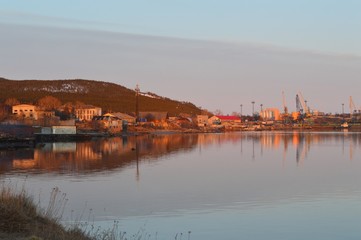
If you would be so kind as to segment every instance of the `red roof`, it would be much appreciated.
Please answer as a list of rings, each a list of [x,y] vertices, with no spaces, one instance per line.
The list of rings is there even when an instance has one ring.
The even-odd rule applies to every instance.
[[[223,121],[240,121],[241,119],[240,117],[236,116],[228,116],[216,115],[216,117]]]

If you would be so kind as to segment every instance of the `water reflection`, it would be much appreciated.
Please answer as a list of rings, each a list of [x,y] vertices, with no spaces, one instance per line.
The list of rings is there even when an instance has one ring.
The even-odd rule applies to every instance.
[[[303,132],[258,132],[256,133],[235,133],[213,134],[185,134],[134,136],[130,137],[101,139],[85,142],[55,143],[48,143],[38,146],[34,149],[4,150],[0,150],[0,173],[19,172],[23,171],[35,173],[47,172],[66,173],[70,173],[75,172],[84,174],[115,169],[124,168],[131,165],[137,165],[137,176],[139,179],[139,163],[143,161],[153,162],[162,160],[162,157],[171,154],[182,151],[193,151],[198,148],[200,152],[204,148],[227,144],[234,144],[239,148],[242,155],[244,151],[244,144],[247,144],[247,151],[250,143],[252,147],[252,159],[255,160],[258,154],[263,155],[263,152],[268,149],[277,149],[283,151],[284,159],[290,148],[294,154],[294,158],[298,164],[305,159],[313,146],[319,145],[328,146],[339,146],[342,141],[342,154],[349,154],[349,159],[352,160],[355,150],[360,148],[361,142],[361,134],[349,132],[325,133]]]
[[[361,194],[360,157],[361,133],[343,132],[313,133],[307,132],[237,132],[235,133],[168,135],[151,135],[138,137],[99,139],[87,142],[69,143],[52,143],[30,149],[0,151],[0,178],[8,179],[15,184],[26,176],[26,188],[36,196],[40,192],[43,199],[50,199],[46,194],[55,186],[67,194],[70,200],[64,215],[65,220],[74,220],[72,210],[84,211],[84,202],[94,215],[93,221],[111,229],[114,220],[119,220],[122,228],[129,232],[135,233],[146,223],[147,232],[159,232],[159,239],[171,239],[175,232],[192,230],[192,239],[240,239],[242,235],[246,239],[305,239],[309,238],[324,239],[360,239],[359,223]],[[42,201],[45,208],[48,201]]]

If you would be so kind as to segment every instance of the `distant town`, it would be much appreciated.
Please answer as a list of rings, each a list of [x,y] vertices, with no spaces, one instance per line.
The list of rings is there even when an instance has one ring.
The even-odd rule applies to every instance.
[[[8,98],[2,105],[0,129],[0,137],[4,146],[12,145],[10,140],[14,138],[14,142],[19,144],[19,139],[29,139],[33,141],[45,141],[74,140],[99,136],[108,136],[151,133],[158,132],[177,132],[186,133],[207,132],[240,131],[285,130],[333,130],[338,129],[361,128],[361,114],[359,110],[351,109],[349,113],[333,114],[327,114],[317,111],[312,111],[308,108],[307,103],[300,95],[296,95],[297,111],[291,113],[285,105],[282,111],[276,108],[261,108],[260,113],[252,111],[252,115],[244,115],[240,114],[228,115],[214,114],[207,112],[203,114],[197,114],[181,113],[176,116],[171,116],[167,111],[139,111],[139,91],[135,91],[136,102],[132,113],[105,111],[100,107],[80,102],[63,104],[56,97],[49,95],[38,100],[37,104],[20,103],[16,98]],[[352,100],[350,96],[350,105],[352,108]]]

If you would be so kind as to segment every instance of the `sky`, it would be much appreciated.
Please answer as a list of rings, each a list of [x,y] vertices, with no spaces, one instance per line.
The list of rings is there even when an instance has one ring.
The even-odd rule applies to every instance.
[[[0,76],[14,80],[29,79],[70,79],[79,78],[112,82],[134,89],[138,83],[142,92],[151,92],[180,101],[187,101],[210,111],[220,110],[225,114],[242,111],[244,115],[252,113],[252,101],[255,101],[255,111],[259,111],[262,103],[263,108],[274,107],[283,109],[282,91],[285,96],[285,102],[290,111],[296,111],[295,95],[302,94],[311,109],[325,112],[340,113],[344,102],[345,112],[349,112],[349,99],[351,95],[357,108],[361,108],[361,13],[361,1],[357,0],[210,0],[137,0],[131,1],[111,0],[105,1],[79,0],[48,1],[44,0],[0,0]]]

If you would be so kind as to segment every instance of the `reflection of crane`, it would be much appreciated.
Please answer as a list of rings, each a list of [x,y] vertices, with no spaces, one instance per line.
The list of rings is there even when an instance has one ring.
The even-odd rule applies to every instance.
[[[300,163],[302,166],[303,164],[303,162],[306,157],[307,157],[309,149],[308,149],[310,145],[306,140],[304,135],[302,134],[299,135],[296,136],[299,138],[299,139],[298,143],[296,147],[296,161],[298,165]]]
[[[350,160],[353,160],[353,143],[354,142],[350,141],[350,151],[349,156],[350,154]]]

